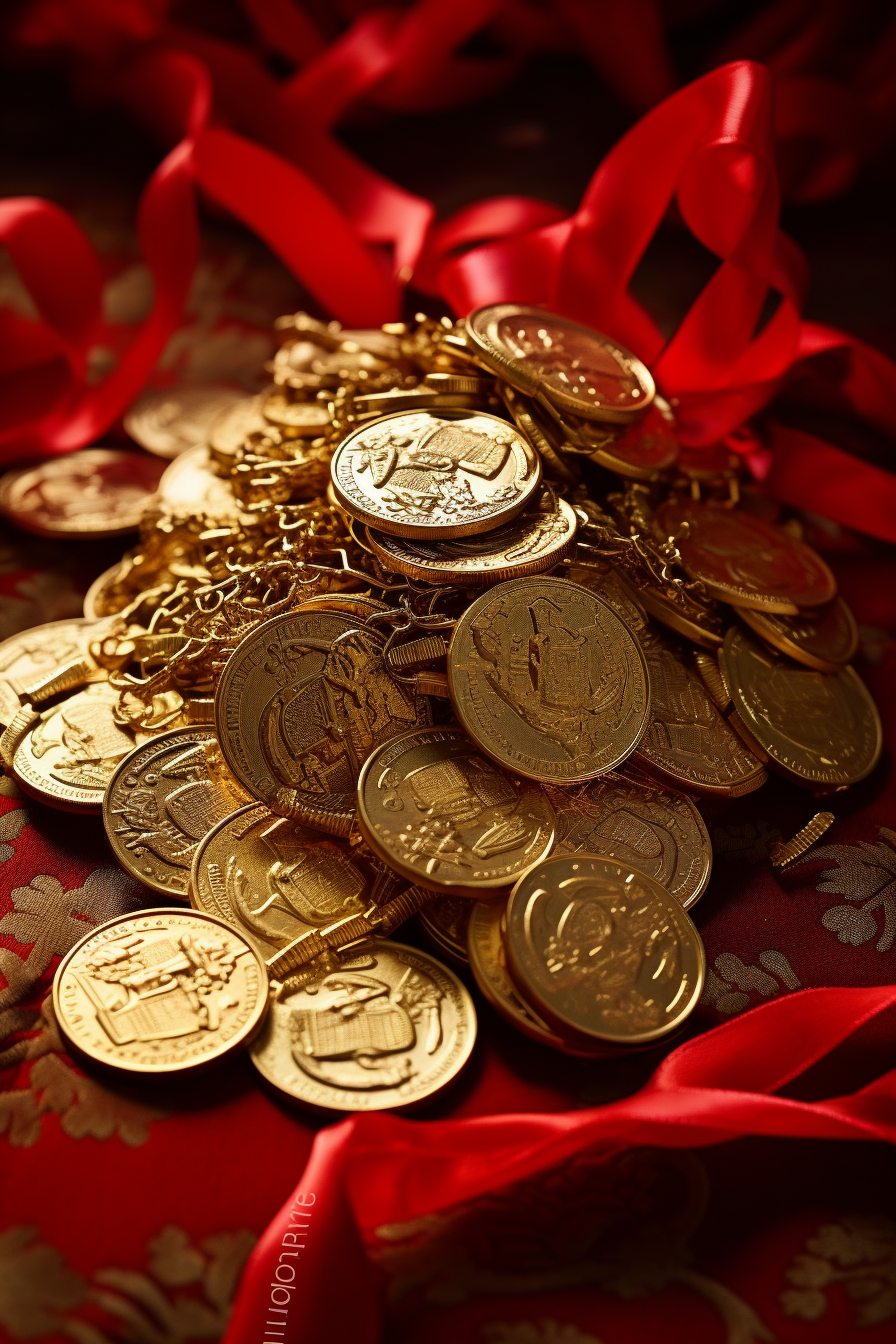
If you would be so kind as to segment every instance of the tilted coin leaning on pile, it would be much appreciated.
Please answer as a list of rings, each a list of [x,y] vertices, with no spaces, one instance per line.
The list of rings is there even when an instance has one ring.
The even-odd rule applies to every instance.
[[[350,332],[300,314],[281,320],[271,386],[257,397],[193,397],[181,438],[192,442],[163,473],[140,524],[140,543],[91,586],[83,618],[34,629],[0,644],[0,754],[24,791],[55,807],[101,814],[120,865],[168,903],[94,929],[59,966],[53,998],[61,1029],[74,1051],[111,1067],[144,1072],[187,1070],[244,1046],[266,1082],[305,1105],[339,1111],[414,1106],[451,1082],[469,1058],[477,1032],[473,1001],[454,968],[391,937],[414,914],[439,955],[472,974],[486,1000],[530,1039],[596,1062],[657,1041],[679,1030],[702,993],[705,953],[689,912],[708,884],[713,857],[700,798],[734,798],[761,787],[771,768],[822,797],[866,777],[882,751],[878,712],[851,666],[857,631],[826,564],[762,496],[742,489],[733,455],[679,451],[673,414],[639,360],[600,334],[547,313],[507,303],[449,319]],[[25,525],[32,496],[42,531],[55,533],[47,498],[65,515],[60,473],[84,474],[75,457],[53,464],[50,494],[38,467],[0,491],[0,508]],[[120,529],[112,465],[107,498],[95,487],[87,532]],[[161,449],[157,421],[134,413],[130,432],[169,455],[180,432],[169,407]],[[215,414],[197,445],[197,405]]]

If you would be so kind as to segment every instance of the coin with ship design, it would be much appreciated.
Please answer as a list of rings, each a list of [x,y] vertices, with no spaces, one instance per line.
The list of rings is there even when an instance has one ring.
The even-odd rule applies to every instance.
[[[818,671],[832,673],[840,671],[849,664],[858,650],[859,634],[854,616],[842,598],[838,597],[828,607],[804,612],[792,617],[742,608],[739,614],[746,624],[768,644],[799,662]]]
[[[197,727],[168,731],[135,748],[121,761],[109,782],[103,802],[103,817],[107,838],[118,861],[128,873],[156,892],[187,898],[190,870],[196,847],[210,829],[233,811],[233,793],[221,790],[210,774],[204,746],[215,738],[211,729]]]
[[[292,820],[276,816],[262,804],[250,804],[232,813],[210,830],[195,850],[190,881],[191,901],[195,907],[229,920],[267,956],[312,928],[319,928],[345,916],[364,912],[368,878],[351,855],[348,844]]]
[[[132,916],[118,917],[93,929],[73,947],[57,969],[53,986],[53,1009],[62,1034],[74,1051],[106,1066],[133,1073],[154,1074],[189,1070],[215,1062],[250,1040],[267,1012],[268,980],[265,964],[250,943],[222,919],[187,909],[148,909]]]
[[[392,536],[375,528],[368,528],[367,537],[371,549],[387,570],[430,583],[481,586],[547,570],[574,552],[577,521],[573,509],[547,485],[542,485],[539,501],[510,522],[482,535],[444,539],[434,542],[419,539]]]
[[[371,1111],[419,1106],[432,1098],[456,1077],[468,1060],[476,1039],[476,1016],[471,996],[456,975],[425,952],[389,940],[374,940],[340,968],[273,1003],[265,1026],[249,1052],[257,1071],[282,1094],[316,1110]]]
[[[347,835],[355,817],[357,780],[362,765],[376,747],[403,732],[431,721],[428,701],[389,676],[381,659],[386,637],[363,622],[363,617],[323,608],[287,612],[259,625],[242,640],[228,660],[215,694],[217,734],[225,762],[244,788],[279,815],[290,816],[332,833]]]
[[[25,734],[15,752],[12,769],[23,790],[38,800],[63,810],[101,812],[106,789],[119,763],[134,747],[134,739],[116,722],[113,712],[118,706],[118,693],[106,682],[100,682],[74,694],[42,713],[39,719]]]
[[[777,770],[793,780],[824,792],[858,782],[873,771],[882,753],[882,727],[874,701],[853,668],[827,674],[797,664],[767,649],[762,643],[741,627],[731,626],[719,656],[721,669],[739,722]]]
[[[723,797],[739,797],[760,787],[768,779],[763,764],[729,725],[713,701],[703,680],[669,638],[656,632],[645,632],[640,639],[648,665],[651,689],[651,721],[635,752],[635,759],[651,773],[680,788]]]
[[[682,907],[657,880],[617,859],[583,853],[555,856],[535,866],[513,888],[507,907],[506,942],[510,973],[546,1023],[561,1035],[571,1032],[601,1042],[630,1046],[654,1041],[677,1029],[694,1009],[702,991],[706,960],[698,932]]]
[[[410,732],[377,748],[365,763],[358,784],[358,827],[373,851],[409,881],[443,894],[486,895],[511,886],[522,873],[548,853],[554,838],[555,820],[553,810],[543,791],[527,781],[518,782],[483,756],[460,729],[452,727],[431,727]]]
[[[481,361],[517,389],[549,403],[560,410],[588,419],[627,424],[643,415],[655,396],[654,380],[644,364],[618,343],[596,331],[543,310],[509,303],[488,306],[472,312],[465,321],[466,332]]]
[[[444,410],[390,414],[358,427],[341,442],[332,459],[332,485],[337,502],[354,517],[372,527],[397,536],[435,540],[473,535],[488,531],[516,517],[534,497],[541,480],[540,458],[512,424],[491,414]]]
[[[686,909],[692,907],[706,889],[712,870],[712,849],[710,837],[700,812],[689,798],[670,788],[656,787],[612,772],[575,789],[545,788],[557,815],[557,833],[553,854],[600,853],[631,864],[655,879]]]
[[[710,596],[738,607],[754,608],[768,612],[795,615],[804,607],[824,606],[836,596],[836,581],[825,561],[812,548],[771,523],[745,511],[679,498],[666,501],[656,510],[656,522],[665,534],[675,539],[683,563],[691,578],[700,581]]]
[[[538,576],[508,581],[483,594],[465,610],[452,634],[447,663],[450,693],[457,717],[478,747],[511,772],[544,782],[567,784],[583,781],[614,768],[635,749],[649,722],[650,695],[646,662],[636,639],[621,617],[598,594],[566,580]]]

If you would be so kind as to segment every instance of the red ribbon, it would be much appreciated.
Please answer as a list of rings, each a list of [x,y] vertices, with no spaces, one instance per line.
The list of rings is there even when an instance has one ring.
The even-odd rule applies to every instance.
[[[227,1344],[263,1338],[267,1319],[286,1331],[281,1344],[330,1338],[333,1320],[332,1265],[338,1262],[340,1278],[352,1288],[338,1303],[339,1336],[359,1344],[373,1344],[381,1338],[381,1284],[363,1250],[378,1226],[407,1223],[464,1203],[552,1168],[588,1148],[610,1154],[628,1146],[698,1147],[746,1135],[896,1141],[896,1069],[852,1094],[811,1103],[773,1095],[821,1060],[865,1023],[896,1004],[896,987],[807,989],[768,1003],[676,1048],[635,1096],[599,1108],[558,1114],[499,1115],[451,1121],[413,1122],[391,1115],[357,1115],[320,1132],[297,1190],[263,1234],[247,1266],[226,1338]],[[290,1292],[271,1297],[283,1251],[300,1245],[299,1255],[282,1257],[296,1271]],[[285,1314],[268,1316],[271,1304],[280,1304]]]

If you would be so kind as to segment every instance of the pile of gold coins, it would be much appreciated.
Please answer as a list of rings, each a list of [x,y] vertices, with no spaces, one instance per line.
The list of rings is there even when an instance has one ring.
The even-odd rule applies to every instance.
[[[94,929],[58,967],[53,998],[62,1033],[79,1055],[119,1069],[153,1073],[190,1069],[245,1045],[262,1077],[283,1094],[337,1112],[422,1103],[457,1076],[473,1049],[477,1018],[455,964],[509,1022],[540,1044],[596,1061],[649,1045],[680,1030],[702,993],[705,954],[688,912],[708,885],[713,855],[699,800],[734,798],[761,787],[770,768],[824,797],[873,771],[882,749],[878,712],[852,667],[858,632],[827,565],[767,498],[743,485],[733,453],[681,449],[673,416],[641,362],[601,334],[541,311],[505,303],[468,316],[350,332],[299,314],[281,320],[271,385],[257,397],[194,393],[179,431],[176,401],[148,392],[126,423],[133,436],[172,462],[96,449],[0,480],[0,512],[47,535],[116,534],[145,478],[138,544],[90,587],[83,618],[36,628],[0,644],[0,755],[24,792],[52,806],[102,814],[111,849],[125,870],[169,903]],[[774,861],[783,865],[820,836],[831,814],[822,814]],[[440,957],[390,937],[413,915]]]

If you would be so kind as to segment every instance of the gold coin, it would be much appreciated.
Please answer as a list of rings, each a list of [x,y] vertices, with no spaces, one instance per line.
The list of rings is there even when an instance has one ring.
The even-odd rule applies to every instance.
[[[801,663],[818,671],[832,673],[840,671],[849,664],[857,652],[859,640],[858,629],[853,614],[843,599],[838,597],[830,606],[791,617],[742,608],[739,613],[744,621],[770,645]]]
[[[628,351],[601,333],[545,311],[514,304],[498,304],[476,310],[466,319],[466,331],[479,357],[486,365],[520,391],[544,399],[562,411],[588,419],[627,424],[642,415],[655,397],[655,382],[644,364]]]
[[[663,532],[675,539],[685,567],[692,578],[702,582],[710,596],[737,606],[796,616],[802,607],[815,607],[830,603],[836,594],[836,582],[827,564],[813,549],[772,524],[745,511],[682,499],[669,499],[656,510],[657,521]]]
[[[270,426],[260,410],[264,399],[263,395],[243,397],[220,410],[208,424],[206,434],[198,443],[207,442],[209,458],[227,471],[232,469],[249,434],[266,434]]]
[[[345,916],[364,913],[368,876],[352,859],[348,846],[291,820],[276,816],[261,804],[249,804],[222,820],[202,840],[195,851],[190,881],[191,900],[195,907],[223,917],[236,926],[266,957],[312,928],[323,927]]]
[[[100,812],[107,787],[120,760],[133,749],[134,739],[114,720],[113,711],[118,705],[118,693],[105,681],[74,694],[42,714],[39,721],[26,733],[15,752],[13,770],[23,790],[40,801],[63,810]]]
[[[635,754],[637,762],[676,787],[724,797],[739,797],[760,787],[768,778],[761,761],[751,753],[717,708],[699,674],[688,665],[668,640],[656,634],[642,637],[642,645],[648,665],[651,689],[651,720]]]
[[[158,492],[160,506],[174,515],[204,516],[213,524],[237,523],[245,519],[251,520],[251,515],[244,514],[227,481],[215,475],[212,469],[209,449],[204,444],[183,452],[166,468],[159,483]]]
[[[20,708],[19,688],[25,694],[29,686],[51,675],[58,668],[87,654],[87,647],[98,626],[93,619],[73,618],[68,620],[50,622],[17,633],[0,642],[0,722],[8,724]]]
[[[646,874],[615,859],[585,854],[555,856],[537,865],[513,888],[507,908],[506,939],[508,963],[514,977],[545,1021],[559,1033],[578,1033],[599,1042],[632,1045],[656,1040],[677,1029],[695,1007],[703,987],[705,959],[702,943],[690,918],[664,887]]]
[[[368,625],[359,629],[359,617],[325,609],[287,612],[254,628],[229,657],[216,691],[215,706],[218,741],[229,769],[250,793],[280,815],[293,816],[322,828],[347,834],[356,808],[356,786],[361,766],[374,748],[412,727],[430,723],[429,702],[390,677],[381,660],[386,637]]]
[[[248,399],[240,391],[210,384],[202,384],[163,388],[148,389],[139,396],[124,417],[123,426],[128,435],[144,448],[160,457],[173,458],[189,448],[205,444],[210,425],[223,412]]]
[[[676,462],[679,446],[674,430],[674,418],[667,402],[657,396],[645,416],[624,430],[621,436],[594,449],[589,455],[592,460],[626,479],[652,481]]]
[[[587,565],[575,560],[569,566],[565,575],[569,580],[596,593],[613,608],[633,633],[639,636],[647,627],[647,616],[638,599],[611,564],[598,558],[589,558]]]
[[[64,958],[53,979],[53,1006],[61,1032],[74,1050],[104,1065],[134,1073],[153,1074],[187,1071],[219,1060],[250,1040],[265,1015],[269,995],[266,967],[253,947],[224,921],[196,911],[169,907],[113,919],[90,931]]]
[[[393,536],[373,528],[366,530],[370,548],[387,570],[433,584],[456,584],[466,586],[483,586],[507,579],[544,572],[574,552],[577,520],[573,509],[547,486],[542,486],[539,502],[511,521],[483,535],[445,539],[437,542]]]
[[[411,882],[443,894],[484,895],[511,886],[520,875],[549,852],[554,836],[554,812],[543,791],[527,782],[516,782],[484,758],[461,730],[451,727],[421,728],[379,746],[364,763],[358,784],[358,827],[374,853]]]
[[[557,836],[553,854],[600,853],[634,866],[659,882],[686,909],[691,907],[705,891],[712,869],[712,849],[710,837],[700,812],[689,798],[673,790],[652,786],[611,773],[575,789],[546,788],[557,815]]]
[[[20,528],[39,535],[75,539],[122,536],[137,529],[147,504],[159,485],[162,467],[156,459],[138,453],[92,447],[31,467],[6,472],[0,479],[0,512]]]
[[[462,897],[442,896],[429,901],[418,914],[419,921],[428,938],[441,953],[455,963],[464,966],[468,964],[467,945],[467,935],[471,914],[475,903]]]
[[[452,633],[447,665],[451,697],[457,716],[478,747],[511,771],[544,782],[567,784],[586,780],[617,766],[634,750],[649,721],[648,673],[641,649],[629,628],[599,595],[566,580],[535,576],[504,583],[479,597],[465,612]]]
[[[851,667],[830,675],[800,666],[768,650],[748,632],[734,625],[728,632],[719,660],[737,715],[776,769],[798,782],[824,791],[855,783],[872,772],[882,752],[882,730],[878,712],[867,689]]]
[[[376,940],[344,966],[303,989],[272,1003],[268,1021],[249,1052],[253,1063],[263,1077],[280,1092],[314,1109],[341,1111],[371,1111],[411,1107],[428,1101],[456,1077],[472,1053],[476,1035],[476,1012],[468,991],[453,973],[423,951],[386,940]]]
[[[266,398],[262,406],[262,413],[265,421],[277,427],[289,438],[314,438],[323,434],[330,426],[330,414],[326,405],[319,402],[294,401],[281,391],[277,391]]]
[[[331,466],[333,490],[341,505],[359,520],[392,535],[433,540],[479,534],[492,529],[520,514],[535,493],[541,481],[541,461],[527,441],[508,422],[490,414],[446,411],[395,412],[353,430],[336,449]]]
[[[85,594],[83,608],[85,618],[92,621],[114,614],[127,604],[126,601],[118,601],[116,594],[116,587],[128,571],[127,562],[119,561],[100,574],[92,583]]]
[[[118,766],[108,784],[102,806],[106,834],[115,856],[126,871],[154,891],[181,897],[188,896],[190,868],[196,847],[209,830],[233,811],[232,796],[218,789],[209,774],[204,745],[215,737],[212,730],[198,727],[165,732],[131,751]]]

